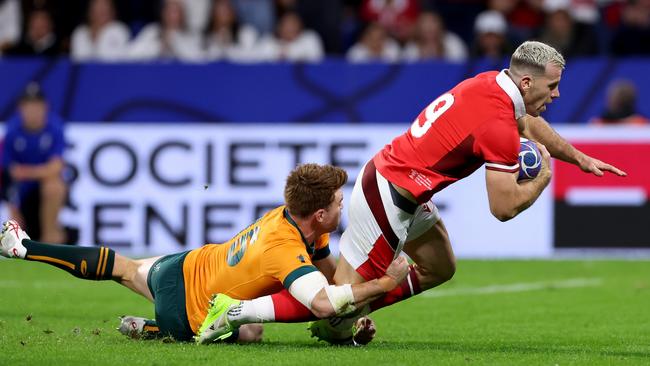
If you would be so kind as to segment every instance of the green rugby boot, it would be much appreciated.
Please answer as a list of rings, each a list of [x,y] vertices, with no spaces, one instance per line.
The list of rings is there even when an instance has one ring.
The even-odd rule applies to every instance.
[[[209,302],[210,305],[207,316],[201,325],[197,334],[194,338],[195,342],[201,344],[207,344],[228,338],[236,328],[229,323],[227,314],[229,310],[235,307],[241,303],[241,301],[233,299],[224,294],[215,294]]]

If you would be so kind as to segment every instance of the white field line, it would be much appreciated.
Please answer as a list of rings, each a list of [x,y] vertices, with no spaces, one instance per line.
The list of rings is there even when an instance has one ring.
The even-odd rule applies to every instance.
[[[420,296],[428,297],[432,298],[469,295],[482,295],[523,292],[551,289],[575,288],[584,287],[594,287],[602,284],[602,279],[598,278],[574,278],[565,280],[541,282],[517,283],[501,285],[493,285],[481,287],[471,287],[451,289],[433,289],[423,293]]]

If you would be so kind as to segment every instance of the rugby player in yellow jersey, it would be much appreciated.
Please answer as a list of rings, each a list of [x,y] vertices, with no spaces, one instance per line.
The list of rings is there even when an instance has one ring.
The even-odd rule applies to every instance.
[[[408,264],[401,258],[393,262],[383,277],[357,285],[330,285],[336,264],[328,249],[329,233],[339,225],[343,199],[341,188],[348,179],[344,170],[330,165],[306,164],[298,167],[288,176],[284,194],[286,204],[269,212],[224,244],[209,244],[194,250],[158,257],[136,260],[119,255],[108,247],[83,247],[52,245],[32,241],[15,221],[4,222],[0,237],[2,256],[46,263],[62,269],[79,278],[93,280],[114,280],[155,303],[155,322],[137,325],[135,330],[159,329],[158,335],[170,335],[178,341],[188,341],[198,335],[201,324],[208,314],[209,302],[213,294],[222,293],[236,299],[252,299],[276,293],[284,289],[318,316],[325,317],[339,314],[364,305],[395,288],[405,277],[408,271]],[[261,326],[250,324],[229,336],[243,342],[260,340]],[[260,318],[268,319],[273,314],[260,314]],[[312,291],[315,283],[319,291]]]

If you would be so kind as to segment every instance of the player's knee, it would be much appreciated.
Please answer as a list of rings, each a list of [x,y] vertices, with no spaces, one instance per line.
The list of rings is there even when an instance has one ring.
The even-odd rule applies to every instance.
[[[452,261],[445,267],[439,272],[438,276],[441,282],[442,283],[446,282],[452,279],[456,272],[456,264],[455,260],[453,261]]]
[[[422,290],[430,289],[448,281],[453,277],[456,271],[456,264],[455,260],[450,260],[446,265],[442,266],[438,266],[434,268],[417,267],[418,276],[420,281],[420,286]]]
[[[113,273],[114,278],[119,278],[120,281],[133,282],[135,281],[136,277],[144,275],[145,277],[148,273],[148,270],[138,261],[116,254],[115,269]]]

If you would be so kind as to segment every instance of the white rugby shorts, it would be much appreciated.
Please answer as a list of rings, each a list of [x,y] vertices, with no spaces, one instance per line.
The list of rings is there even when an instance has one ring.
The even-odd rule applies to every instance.
[[[406,242],[416,239],[432,227],[440,218],[437,207],[430,201],[422,204],[416,204],[399,194],[395,188],[376,169],[374,163],[371,159],[358,175],[351,195],[348,212],[348,225],[340,240],[340,252],[359,274],[367,280],[378,278],[382,276],[392,261],[398,256]]]

